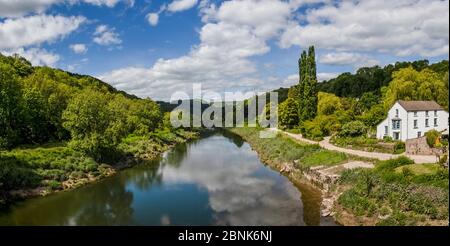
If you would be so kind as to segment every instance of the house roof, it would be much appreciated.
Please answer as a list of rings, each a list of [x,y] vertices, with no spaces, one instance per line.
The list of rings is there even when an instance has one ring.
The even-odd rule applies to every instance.
[[[443,107],[442,107],[437,103],[434,101],[407,101],[399,100],[398,102],[405,110],[410,111],[415,111],[434,110],[443,110]]]

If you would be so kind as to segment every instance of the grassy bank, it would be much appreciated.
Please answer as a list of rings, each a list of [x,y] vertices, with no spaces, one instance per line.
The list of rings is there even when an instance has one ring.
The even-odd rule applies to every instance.
[[[259,132],[263,129],[244,127],[246,128],[231,128],[230,131],[242,137],[246,141],[258,152],[261,159],[265,162],[280,165],[287,162],[292,164],[295,160],[295,167],[299,169],[320,165],[327,166],[331,166],[343,163],[347,161],[348,157],[346,154],[333,151],[325,150],[318,145],[302,144],[284,135],[279,134],[274,138],[259,138]]]
[[[17,199],[24,198],[32,196],[49,194],[57,191],[71,189],[113,174],[119,169],[124,168],[143,161],[155,158],[175,144],[184,142],[188,140],[198,138],[201,132],[187,131],[180,129],[175,131],[163,130],[154,132],[146,136],[137,136],[131,135],[122,140],[115,152],[111,153],[110,159],[113,160],[106,163],[99,163],[92,158],[70,148],[64,143],[60,143],[37,146],[26,146],[8,151],[0,151],[0,206]]]
[[[415,164],[405,156],[397,159],[378,162],[374,170],[347,170],[342,175],[338,189],[344,192],[338,198],[336,207],[337,211],[336,218],[342,223],[356,225],[448,225],[449,203],[449,177],[448,170],[441,167],[437,164]]]

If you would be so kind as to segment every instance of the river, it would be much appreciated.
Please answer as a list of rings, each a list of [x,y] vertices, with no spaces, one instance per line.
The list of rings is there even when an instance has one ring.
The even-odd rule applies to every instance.
[[[320,192],[308,186],[294,185],[284,176],[266,166],[259,160],[256,152],[241,138],[222,133],[217,134],[188,143],[179,145],[164,154],[160,159],[141,164],[119,172],[113,176],[71,191],[57,193],[49,196],[30,199],[16,203],[0,212],[0,225],[335,225],[332,219],[320,217]]]

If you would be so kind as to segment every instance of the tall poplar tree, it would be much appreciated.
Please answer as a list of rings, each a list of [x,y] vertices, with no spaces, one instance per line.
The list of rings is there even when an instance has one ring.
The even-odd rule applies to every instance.
[[[313,119],[316,115],[317,111],[317,79],[316,70],[315,53],[314,46],[310,46],[308,52],[303,51],[299,60],[299,76],[300,74],[298,89],[298,93],[299,117],[301,121]]]

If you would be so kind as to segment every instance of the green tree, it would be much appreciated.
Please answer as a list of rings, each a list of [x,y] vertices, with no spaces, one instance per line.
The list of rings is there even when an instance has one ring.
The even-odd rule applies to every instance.
[[[334,114],[337,110],[342,110],[342,108],[341,99],[333,94],[330,93],[320,92],[318,94],[318,107],[317,111],[318,115],[330,115]]]
[[[18,132],[17,127],[19,120],[20,108],[17,106],[20,105],[21,97],[21,88],[17,76],[14,72],[14,68],[7,64],[0,64],[0,148],[8,148],[13,146],[18,140]]]
[[[288,98],[287,100],[280,104],[279,103],[278,110],[278,122],[281,127],[291,129],[296,127],[299,123],[297,108],[298,108],[297,103],[293,98]]]
[[[341,131],[339,132],[339,136],[344,137],[354,137],[361,136],[367,133],[368,128],[367,127],[363,122],[359,121],[352,121],[343,125]]]
[[[299,81],[299,96],[298,100],[299,114],[300,121],[303,121],[312,119],[316,116],[317,110],[317,81],[316,70],[315,53],[314,46],[311,46],[306,54],[306,50],[302,52],[299,62],[299,72],[300,76]]]
[[[419,72],[411,67],[401,69],[393,74],[393,79],[385,91],[384,100],[385,108],[389,108],[398,100],[433,100],[448,109],[448,100],[449,92],[446,87],[446,82],[443,76],[427,68]]]
[[[114,132],[110,129],[113,116],[112,112],[107,107],[111,96],[103,94],[97,91],[87,89],[82,91],[70,100],[68,105],[62,116],[64,121],[63,125],[70,133],[72,138],[71,145],[74,148],[82,151],[98,159],[100,159],[103,150],[110,148],[115,144],[115,140],[119,139],[119,136],[112,136],[111,133]],[[113,128],[118,126],[112,125]]]

